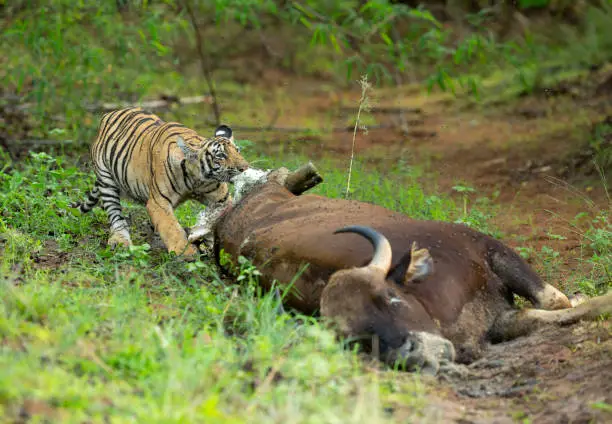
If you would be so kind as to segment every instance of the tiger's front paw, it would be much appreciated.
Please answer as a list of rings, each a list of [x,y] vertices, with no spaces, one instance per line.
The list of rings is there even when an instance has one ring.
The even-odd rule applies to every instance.
[[[176,246],[167,250],[174,253],[182,259],[189,262],[197,260],[200,254],[197,248],[193,244],[189,243],[181,246]]]
[[[186,257],[194,257],[198,255],[199,254],[198,250],[193,244],[189,244],[186,249],[182,252],[182,255]]]

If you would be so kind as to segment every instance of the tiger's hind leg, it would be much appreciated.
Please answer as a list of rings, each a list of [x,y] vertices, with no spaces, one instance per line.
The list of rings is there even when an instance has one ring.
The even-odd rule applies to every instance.
[[[100,184],[101,199],[103,207],[108,217],[110,225],[110,235],[107,244],[113,248],[117,246],[117,245],[128,246],[132,245],[128,223],[122,215],[122,208],[120,202],[120,189],[113,183],[106,182],[104,185]]]

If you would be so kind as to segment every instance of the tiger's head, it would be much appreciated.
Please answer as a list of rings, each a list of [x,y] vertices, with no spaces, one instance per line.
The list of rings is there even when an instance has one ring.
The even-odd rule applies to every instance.
[[[180,136],[177,137],[177,145],[181,149],[185,156],[185,164],[188,173],[195,176],[199,175],[201,179],[215,180],[221,182],[229,182],[233,178],[249,168],[249,164],[240,153],[239,147],[235,144],[231,128],[225,125],[221,125],[214,131],[214,137],[209,139],[204,139],[201,148],[195,148],[185,143],[185,140]]]

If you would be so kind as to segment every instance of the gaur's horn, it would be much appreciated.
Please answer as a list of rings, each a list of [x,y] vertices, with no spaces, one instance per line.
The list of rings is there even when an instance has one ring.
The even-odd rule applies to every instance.
[[[334,234],[343,233],[356,233],[366,238],[373,245],[374,251],[373,257],[369,264],[365,267],[374,267],[381,270],[386,275],[391,267],[392,259],[392,251],[390,243],[384,235],[369,227],[355,225],[341,228],[335,231]]]

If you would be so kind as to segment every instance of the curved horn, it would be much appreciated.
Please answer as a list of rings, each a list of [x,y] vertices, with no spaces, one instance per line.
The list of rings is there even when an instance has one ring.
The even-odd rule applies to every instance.
[[[391,246],[386,237],[377,231],[369,227],[354,225],[350,226],[344,227],[335,231],[334,234],[343,233],[356,233],[366,238],[373,245],[374,251],[373,257],[369,264],[365,267],[375,267],[387,274],[391,266],[392,260],[392,251]]]

